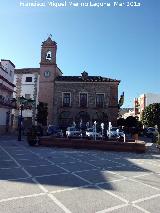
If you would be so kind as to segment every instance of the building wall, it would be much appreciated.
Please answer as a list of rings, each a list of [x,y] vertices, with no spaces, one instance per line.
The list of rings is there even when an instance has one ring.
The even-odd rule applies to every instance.
[[[69,111],[72,114],[73,122],[76,118],[76,116],[79,112],[84,111],[88,113],[90,117],[91,123],[92,121],[97,119],[97,112],[99,115],[104,113],[108,115],[107,123],[108,125],[108,121],[111,121],[113,125],[117,125],[116,124],[118,113],[118,85],[113,83],[106,83],[98,82],[90,83],[82,82],[84,83],[79,82],[75,83],[76,82],[55,82],[55,86],[54,107],[54,112],[53,116],[54,120],[53,122],[54,124],[58,124],[58,116],[61,112],[65,111]],[[89,107],[85,108],[79,106],[79,94],[80,92],[84,92],[88,93],[88,106]],[[63,107],[62,104],[62,92],[70,92],[71,94],[71,107]],[[96,108],[96,93],[104,93],[104,108]]]
[[[56,42],[51,39],[51,36],[49,36],[46,41],[42,42],[41,51],[40,73],[39,82],[39,102],[43,102],[48,104],[48,121],[47,119],[48,124],[53,123],[53,101],[55,92],[54,89],[54,81],[57,76],[62,75],[62,74],[59,68],[57,67],[56,60],[57,45]],[[48,58],[48,52],[50,55],[49,60]],[[46,73],[49,73],[47,76]]]
[[[0,134],[2,134],[6,132],[7,131],[9,131],[11,123],[11,112],[12,106],[13,106],[11,101],[13,97],[13,93],[14,87],[13,83],[14,75],[14,69],[15,67],[13,63],[8,60],[1,60],[0,65],[0,76],[4,78],[0,79],[0,117]]]
[[[16,85],[15,92],[16,90],[14,97],[18,100],[19,97],[25,97],[26,94],[30,94],[30,98],[33,100],[35,100],[35,105],[32,106],[32,109],[27,109],[23,110],[22,115],[23,116],[27,126],[30,125],[31,125],[32,121],[35,122],[36,110],[36,106],[38,102],[38,96],[39,78],[39,74],[31,69],[30,68],[28,72],[18,71],[17,70],[14,78],[14,81]],[[20,110],[14,110],[13,109],[12,114],[14,114],[14,128],[17,128],[18,122],[18,117],[20,114]],[[32,82],[26,82],[26,77],[32,77]]]
[[[133,110],[129,110],[129,112],[124,113],[122,117],[122,118],[126,119],[127,117],[132,116],[133,116],[134,118],[135,114]]]
[[[7,60],[1,60],[1,64],[3,68],[4,68],[6,72],[3,72],[2,75],[4,77],[10,82],[13,83],[14,79],[14,66]]]
[[[39,102],[43,102],[48,104],[48,123],[52,123],[53,121],[53,105],[54,87],[54,81],[56,70],[56,65],[41,65],[40,71],[39,84]],[[45,74],[43,74],[47,71],[50,71],[50,75],[49,77],[45,77]]]
[[[138,97],[140,98],[136,98],[134,101],[134,108],[135,116],[138,116],[140,121],[142,118],[142,113],[145,108],[146,107],[150,105],[151,104],[156,103],[160,103],[160,94],[148,93],[144,94],[143,94]]]
[[[57,119],[59,115],[62,111],[67,110],[71,112],[73,119],[75,119],[76,115],[81,111],[85,111],[89,113],[92,120],[96,120],[99,114],[106,116],[107,114],[107,122],[111,121],[115,126],[118,114],[118,85],[120,81],[109,80],[109,79],[102,81],[95,80],[95,82],[85,82],[85,81],[77,83],[72,81],[66,82],[61,82],[55,81],[56,77],[61,76],[62,74],[61,70],[57,67],[56,60],[57,43],[54,40],[53,42],[50,35],[46,41],[42,42],[41,51],[41,55],[40,68],[32,68],[20,69],[16,71],[17,75],[15,76],[16,90],[16,99],[21,96],[27,94],[31,94],[31,98],[37,100],[36,105],[38,102],[43,102],[48,104],[48,124],[57,123]],[[62,92],[71,92],[72,96],[72,107],[66,109],[62,107]],[[96,108],[95,103],[95,97],[96,93],[105,93],[105,105],[103,109]],[[88,107],[85,109],[79,107],[79,92],[88,92]],[[35,114],[28,110],[23,110],[23,117],[35,118]],[[33,82],[25,82],[26,75],[38,79]],[[19,114],[19,111],[17,109],[14,113],[17,118]],[[32,69],[37,70],[37,73],[32,72]]]
[[[8,110],[9,109],[4,108],[0,108],[0,134],[5,133],[6,123],[6,114]]]
[[[146,99],[146,106],[150,106],[148,105],[155,103],[160,103],[160,94],[148,93],[146,95],[145,93]]]
[[[22,87],[20,96],[26,97],[25,96],[26,94],[30,94],[30,98],[33,99],[34,95],[34,78],[35,78],[34,74],[23,74],[22,77],[22,84],[21,88]],[[32,110],[28,109],[29,110],[23,110],[23,117],[32,117]],[[32,77],[32,82],[26,82],[26,77]]]

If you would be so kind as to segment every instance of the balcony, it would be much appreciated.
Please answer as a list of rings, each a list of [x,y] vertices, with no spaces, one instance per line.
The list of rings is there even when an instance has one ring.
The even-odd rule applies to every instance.
[[[13,109],[17,108],[16,99],[12,98],[8,98],[1,95],[0,96],[0,106],[3,106],[7,108],[13,108]]]

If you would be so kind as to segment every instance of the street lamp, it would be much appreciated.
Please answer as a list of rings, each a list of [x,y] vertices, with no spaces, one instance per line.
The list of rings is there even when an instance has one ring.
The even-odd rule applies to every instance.
[[[24,103],[26,100],[23,96],[19,98],[19,105],[20,103],[19,107],[20,111],[20,116],[18,122],[18,141],[21,141],[21,137],[22,123],[22,112],[24,107]]]
[[[22,96],[23,97],[19,97],[19,101],[18,99],[19,103],[20,115],[18,125],[18,141],[21,141],[21,137],[22,125],[22,112],[23,110],[29,108],[27,107],[32,107],[32,105],[34,102],[34,100],[28,99],[27,99]]]

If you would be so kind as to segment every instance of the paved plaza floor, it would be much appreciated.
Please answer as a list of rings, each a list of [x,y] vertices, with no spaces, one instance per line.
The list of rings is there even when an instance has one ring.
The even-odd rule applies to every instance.
[[[138,213],[142,212],[149,213],[160,213],[160,152],[150,148],[146,153],[140,154],[135,153],[113,152],[90,150],[83,150],[41,147],[29,147],[25,140],[18,142],[16,138],[10,136],[0,137],[0,213],[59,213],[63,212],[70,213],[103,213],[107,212],[120,213]]]

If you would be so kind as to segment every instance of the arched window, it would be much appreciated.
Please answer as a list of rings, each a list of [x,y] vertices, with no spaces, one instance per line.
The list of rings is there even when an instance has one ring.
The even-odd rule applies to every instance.
[[[46,55],[46,59],[49,60],[51,60],[52,56],[52,55],[51,51],[48,51]]]

